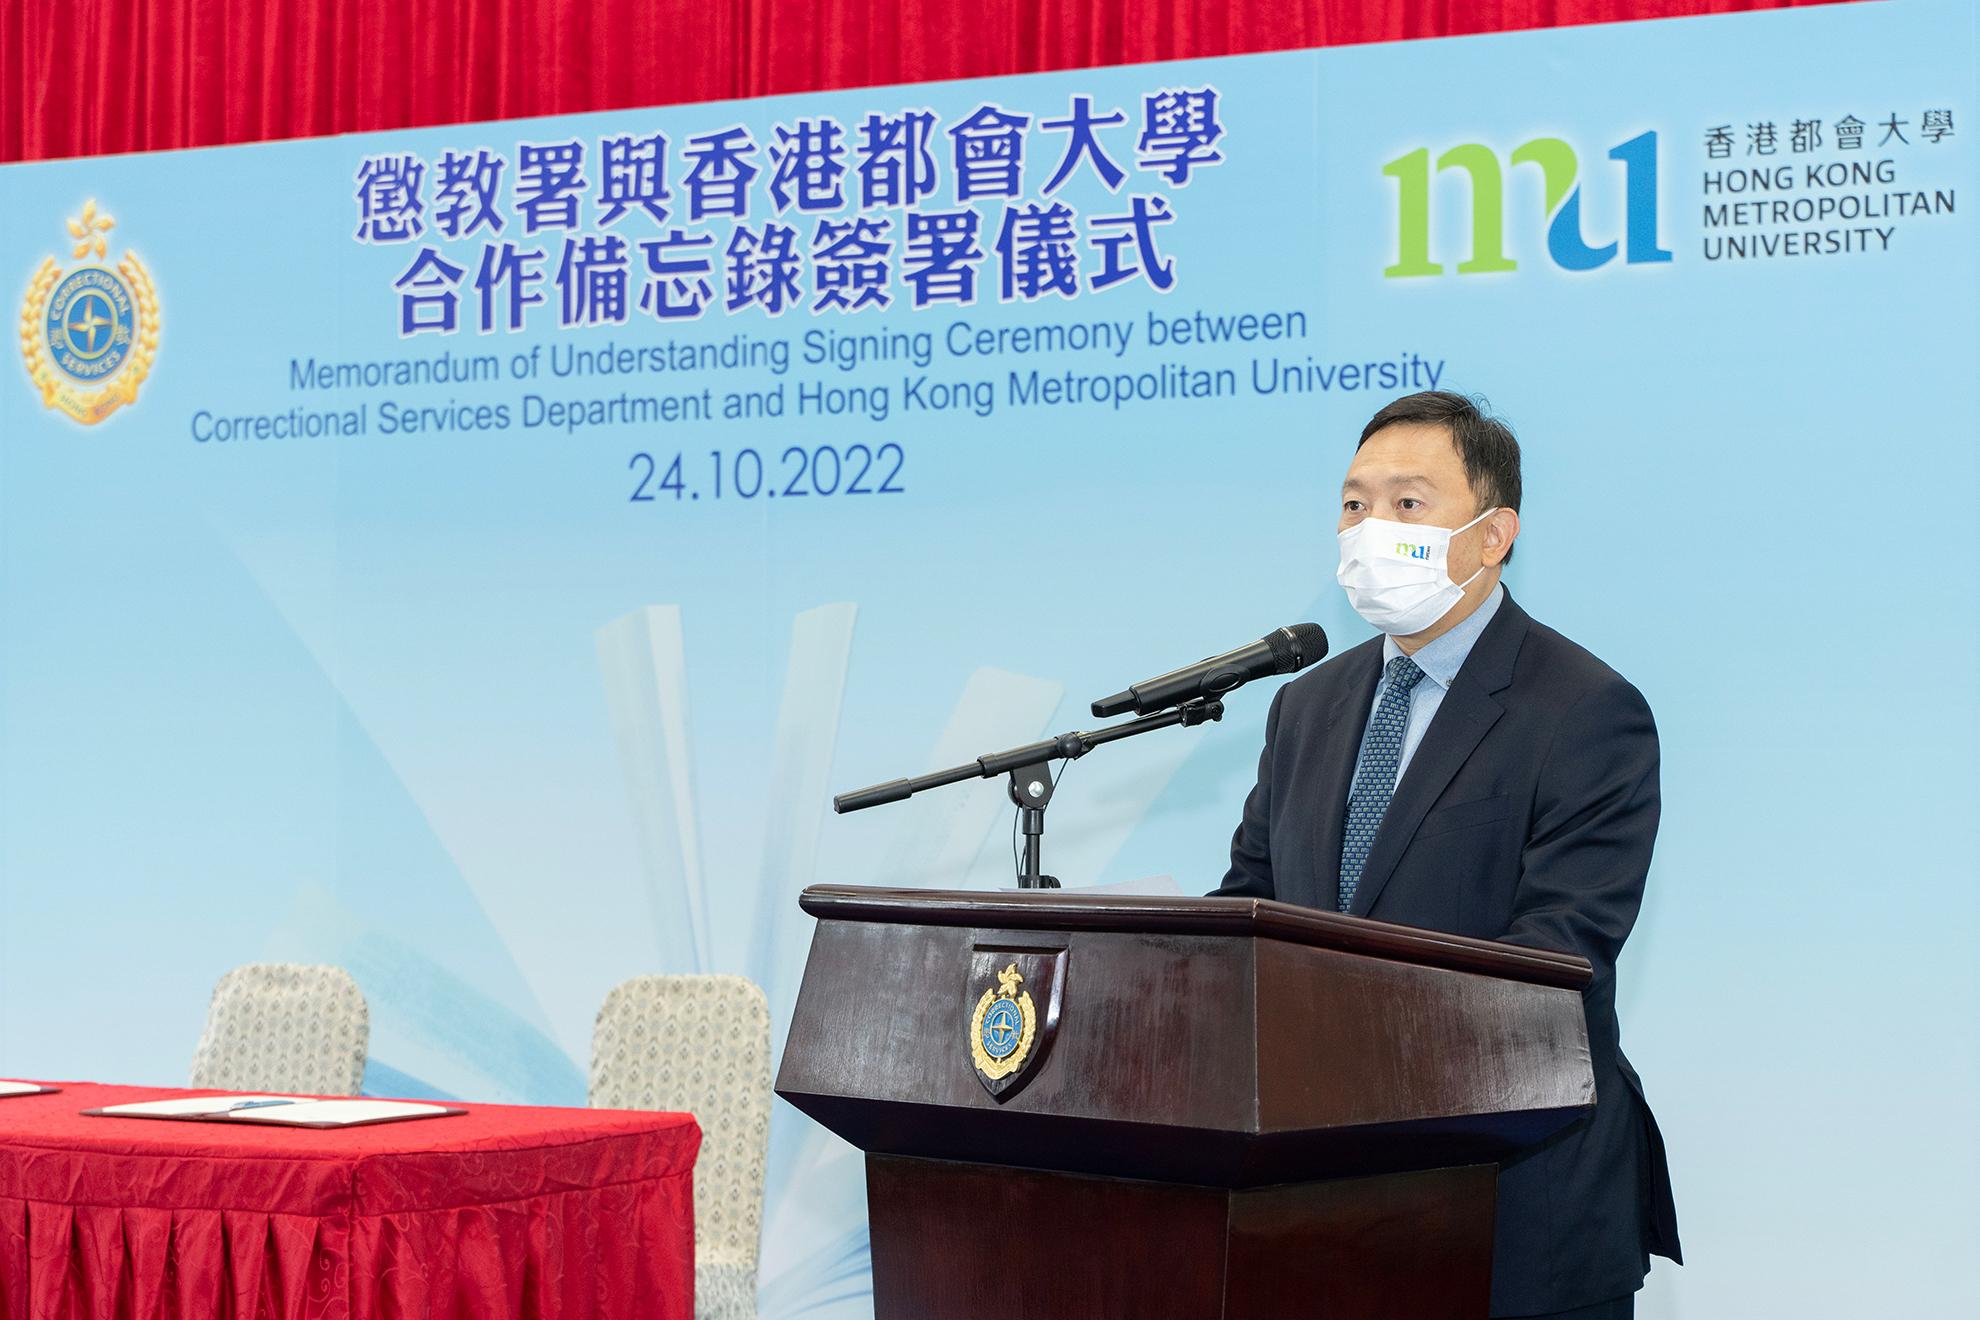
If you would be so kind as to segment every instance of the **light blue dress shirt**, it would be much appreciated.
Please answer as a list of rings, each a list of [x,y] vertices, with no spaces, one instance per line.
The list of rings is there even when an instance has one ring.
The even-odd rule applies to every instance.
[[[1417,650],[1411,658],[1424,673],[1409,695],[1410,707],[1397,772],[1399,786],[1417,748],[1466,658],[1504,600],[1504,587],[1496,585],[1483,603],[1453,629]],[[1385,637],[1383,647],[1384,674],[1378,685],[1369,712],[1371,720],[1387,685],[1386,668],[1389,662],[1404,653],[1393,637]],[[1358,778],[1366,751],[1367,723],[1357,758],[1354,777]]]

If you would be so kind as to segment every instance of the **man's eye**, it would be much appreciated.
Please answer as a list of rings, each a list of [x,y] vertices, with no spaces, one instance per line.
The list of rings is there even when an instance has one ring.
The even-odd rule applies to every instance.
[[[1420,508],[1421,502],[1413,498],[1405,498],[1398,501],[1398,506],[1407,511],[1414,511]]]
[[[1343,508],[1344,512],[1352,513],[1361,511],[1362,505],[1360,501],[1354,500],[1349,500],[1344,502]]]

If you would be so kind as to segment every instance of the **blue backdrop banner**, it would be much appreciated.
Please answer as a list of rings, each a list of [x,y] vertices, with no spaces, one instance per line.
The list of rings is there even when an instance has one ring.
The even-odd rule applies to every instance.
[[[1343,648],[1368,634],[1332,584],[1339,482],[1362,422],[1394,395],[1430,386],[1482,393],[1517,426],[1527,455],[1523,550],[1507,580],[1525,607],[1611,662],[1647,694],[1663,734],[1666,817],[1644,912],[1621,968],[1625,1038],[1665,1127],[1690,1265],[1652,1274],[1647,1316],[1972,1314],[1980,1285],[1951,1265],[1980,1234],[1976,701],[1977,454],[1965,405],[1980,348],[1973,206],[1979,37],[1971,5],[1915,1],[1040,75],[0,169],[0,277],[20,332],[0,379],[0,1071],[180,1083],[212,982],[227,966],[269,956],[346,964],[373,1006],[371,1092],[581,1105],[593,1012],[615,981],[651,971],[740,971],[764,984],[781,1038],[810,932],[794,895],[815,880],[987,887],[1011,883],[1010,806],[991,782],[837,819],[829,794],[1088,723],[1085,704],[1131,680],[1311,617]],[[1188,891],[1214,888],[1256,761],[1268,691],[1239,693],[1224,724],[1137,740],[1069,771],[1047,843],[1048,868],[1075,885],[1171,876]],[[856,1153],[780,1106],[768,1171],[762,1314],[855,1317],[869,1310],[863,1185]]]

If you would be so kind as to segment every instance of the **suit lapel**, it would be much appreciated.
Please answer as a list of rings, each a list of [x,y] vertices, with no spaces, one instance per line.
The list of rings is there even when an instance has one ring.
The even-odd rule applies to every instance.
[[[1395,869],[1426,814],[1505,710],[1493,696],[1510,684],[1515,660],[1531,619],[1507,595],[1460,669],[1402,777],[1376,835],[1350,908],[1350,913],[1367,916]],[[1338,815],[1345,813],[1345,795]]]
[[[1315,780],[1317,802],[1308,815],[1313,825],[1308,851],[1312,906],[1333,909],[1336,903],[1346,804],[1360,744],[1381,669],[1381,642],[1379,638],[1348,651],[1338,662],[1342,672],[1326,709],[1326,724],[1320,739],[1319,763]]]

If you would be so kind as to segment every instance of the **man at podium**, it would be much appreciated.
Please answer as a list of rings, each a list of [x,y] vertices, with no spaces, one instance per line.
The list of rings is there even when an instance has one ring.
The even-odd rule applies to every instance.
[[[1590,1320],[1630,1317],[1652,1253],[1681,1259],[1662,1139],[1618,1038],[1614,965],[1639,909],[1659,818],[1658,741],[1651,713],[1638,690],[1590,653],[1526,614],[1499,582],[1520,529],[1520,451],[1510,428],[1458,394],[1425,391],[1390,402],[1367,423],[1342,487],[1338,577],[1356,611],[1382,634],[1281,688],[1271,707],[1258,777],[1233,840],[1231,867],[1218,893],[1264,897],[1427,928],[1583,955],[1595,970],[1584,1000],[1598,1103],[1590,1115],[1505,1166],[1499,1175],[1491,1315]]]

